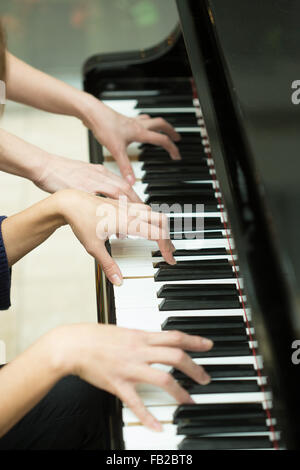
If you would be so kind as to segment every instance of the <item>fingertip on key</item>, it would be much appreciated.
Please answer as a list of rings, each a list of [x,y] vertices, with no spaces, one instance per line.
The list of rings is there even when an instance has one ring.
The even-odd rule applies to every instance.
[[[202,377],[201,381],[199,381],[200,384],[206,386],[204,385],[208,385],[211,381],[211,377],[207,374],[205,373]]]
[[[213,342],[213,341],[207,338],[202,338],[201,340],[202,346],[206,348],[206,349],[210,349],[212,348],[214,343]]]

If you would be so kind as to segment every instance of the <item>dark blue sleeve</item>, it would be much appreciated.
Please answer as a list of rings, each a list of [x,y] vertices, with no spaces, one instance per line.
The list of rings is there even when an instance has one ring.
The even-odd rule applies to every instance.
[[[3,220],[7,217],[3,216],[0,216],[0,310],[5,310],[9,308],[11,304],[10,303],[10,298],[11,276],[11,271],[9,267],[7,259],[6,252],[2,236],[2,232],[1,228]]]

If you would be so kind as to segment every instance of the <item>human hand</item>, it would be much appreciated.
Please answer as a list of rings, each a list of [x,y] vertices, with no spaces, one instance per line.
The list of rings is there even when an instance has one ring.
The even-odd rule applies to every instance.
[[[135,177],[127,153],[127,148],[130,143],[134,142],[149,143],[163,147],[170,155],[172,159],[177,160],[181,158],[179,151],[173,141],[180,141],[180,136],[170,124],[162,118],[151,118],[147,115],[142,115],[136,118],[127,117],[115,111],[100,101],[95,98],[90,96],[90,104],[86,117],[83,122],[93,133],[96,139],[109,150],[119,166],[122,175],[126,181],[133,185],[135,181]]]
[[[78,324],[60,327],[55,330],[56,357],[59,354],[59,361],[64,363],[64,368],[67,374],[77,375],[84,380],[117,396],[130,408],[145,426],[157,431],[161,431],[161,425],[147,409],[135,389],[136,385],[140,383],[145,383],[160,387],[173,396],[178,403],[194,403],[188,392],[181,387],[171,375],[150,365],[155,364],[165,364],[180,370],[198,383],[205,385],[210,382],[210,378],[201,366],[195,364],[188,354],[184,351],[209,351],[213,344],[210,340],[197,336],[186,334],[178,331],[153,333],[117,327],[112,325]]]
[[[89,253],[96,259],[103,269],[107,277],[114,285],[122,285],[122,274],[117,264],[106,250],[105,241],[112,235],[125,236],[130,235],[157,241],[162,255],[169,264],[176,264],[173,254],[175,249],[170,240],[166,215],[152,211],[150,207],[144,204],[134,203],[128,203],[126,199],[117,201],[111,199],[98,197],[84,192],[73,190],[66,190],[55,193],[59,214],[72,229],[75,235]]]

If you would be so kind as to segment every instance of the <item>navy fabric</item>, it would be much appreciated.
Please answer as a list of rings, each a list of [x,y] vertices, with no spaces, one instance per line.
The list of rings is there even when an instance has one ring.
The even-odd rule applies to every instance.
[[[5,310],[9,308],[11,304],[10,301],[11,276],[11,270],[9,267],[5,248],[2,235],[2,223],[6,216],[0,216],[0,310]]]

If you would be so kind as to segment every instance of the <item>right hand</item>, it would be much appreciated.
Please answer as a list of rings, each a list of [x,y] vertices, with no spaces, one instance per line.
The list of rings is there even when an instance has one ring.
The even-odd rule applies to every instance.
[[[111,199],[98,197],[87,193],[75,190],[64,190],[54,194],[54,196],[58,202],[59,212],[63,218],[65,223],[69,224],[75,235],[85,248],[98,262],[101,266],[107,277],[114,285],[122,285],[122,274],[117,264],[109,254],[106,249],[105,242],[111,235],[116,234],[122,236],[131,235],[157,241],[163,257],[170,264],[176,264],[173,254],[175,249],[170,240],[166,215],[152,211],[150,207],[144,204],[134,203],[127,203],[123,204],[117,201]]]
[[[195,382],[205,385],[210,382],[210,378],[201,366],[195,364],[185,351],[209,351],[213,344],[210,340],[197,336],[188,335],[179,331],[147,332],[122,328],[111,325],[78,324],[59,327],[54,330],[55,334],[54,341],[56,354],[59,347],[60,360],[64,363],[64,373],[79,376],[84,380],[119,397],[133,412],[139,419],[142,424],[156,431],[161,431],[161,425],[147,409],[136,391],[135,386],[140,383],[145,383],[160,387],[173,396],[178,403],[195,403],[186,390],[182,388],[170,374],[150,365],[155,364],[165,364],[176,368],[192,378]]]

